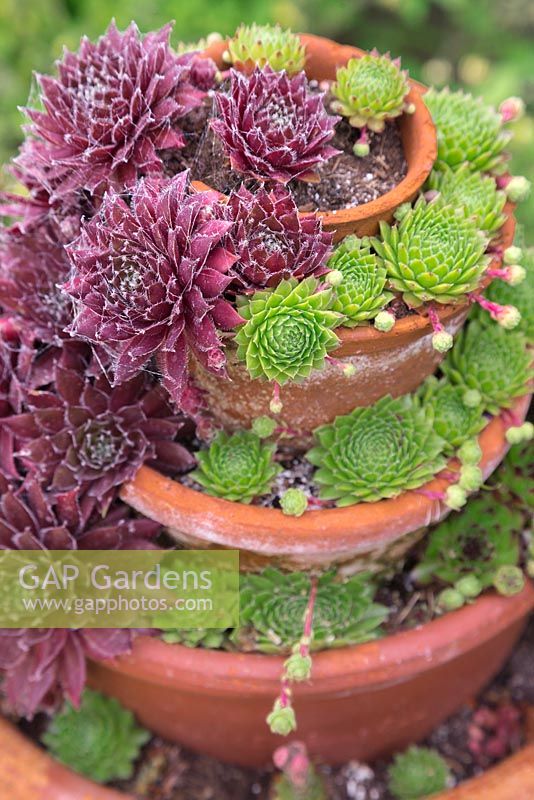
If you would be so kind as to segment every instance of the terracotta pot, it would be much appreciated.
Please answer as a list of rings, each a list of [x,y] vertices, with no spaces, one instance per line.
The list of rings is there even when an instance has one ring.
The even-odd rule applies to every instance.
[[[299,518],[285,516],[278,510],[226,501],[188,488],[144,466],[133,481],[124,485],[121,494],[123,500],[148,517],[163,524],[179,542],[190,548],[220,547],[240,550],[241,569],[257,569],[269,564],[290,569],[297,569],[334,564],[343,565],[346,571],[354,571],[363,567],[373,569],[390,562],[397,562],[428,526],[442,519],[449,512],[442,502],[430,499],[415,491],[406,492],[395,498],[374,503],[363,503],[350,507],[307,512]],[[485,478],[490,475],[509,449],[504,435],[505,429],[501,416],[491,420],[478,437],[483,453],[481,465]],[[518,418],[525,419],[530,400],[528,395],[516,401],[512,409]],[[435,479],[424,488],[442,491],[448,484],[442,479]]]
[[[444,356],[432,348],[433,330],[425,312],[400,319],[390,333],[381,333],[371,325],[339,329],[340,347],[332,354],[344,364],[352,364],[356,370],[354,376],[345,376],[339,365],[329,363],[301,383],[288,384],[281,388],[282,411],[279,416],[280,424],[296,432],[295,436],[285,440],[297,449],[305,448],[310,438],[309,432],[319,425],[331,422],[336,416],[348,413],[356,407],[369,405],[388,393],[397,396],[413,391],[437,368]],[[270,414],[269,405],[273,395],[272,383],[251,379],[242,362],[236,362],[234,348],[227,346],[229,381],[208,373],[196,360],[191,363],[197,385],[203,390],[207,408],[226,429],[248,428],[256,417]],[[469,307],[467,303],[456,306],[444,306],[438,313],[447,331],[454,335],[459,331],[467,318]],[[507,218],[500,239],[503,249],[512,244],[515,230],[513,206],[507,205]],[[502,259],[496,257],[490,266],[499,268]]]
[[[2,774],[2,788],[9,793],[5,796],[11,800],[136,800],[131,795],[107,789],[77,776],[58,763],[21,734],[13,725],[0,718],[0,770]],[[467,782],[456,789],[437,795],[434,800],[523,800],[534,796],[534,744],[531,744],[483,775]]]
[[[400,118],[399,125],[408,170],[406,176],[395,188],[373,201],[356,207],[330,212],[320,212],[325,229],[334,231],[336,241],[352,233],[362,236],[375,234],[380,220],[391,220],[394,212],[399,205],[414,198],[430,173],[437,154],[436,132],[429,112],[421,98],[425,88],[411,80],[411,89],[407,99],[416,106],[414,115],[405,114]],[[342,45],[325,38],[304,33],[300,38],[306,47],[307,53],[306,73],[310,79],[323,80],[334,80],[337,67],[345,65],[350,58],[363,56],[366,52],[355,47]],[[221,69],[228,67],[221,57],[227,46],[225,42],[216,42],[205,51],[205,55],[214,59]]]
[[[498,671],[521,633],[525,618],[534,605],[534,588],[530,583],[521,594],[509,599],[488,595],[465,607],[419,628],[366,644],[315,654],[312,682],[295,687],[294,699],[298,722],[298,738],[304,741],[313,755],[328,763],[337,764],[352,759],[366,761],[397,751],[425,737],[438,724],[470,698]],[[91,686],[113,696],[135,712],[143,724],[160,735],[217,758],[247,766],[267,765],[280,739],[269,732],[264,720],[278,693],[283,657],[204,650],[166,644],[158,639],[137,639],[131,656],[91,665]]]

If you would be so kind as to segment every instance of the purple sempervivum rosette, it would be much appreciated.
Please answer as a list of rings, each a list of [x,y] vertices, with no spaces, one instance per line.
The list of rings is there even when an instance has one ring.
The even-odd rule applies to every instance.
[[[77,312],[71,329],[74,334],[106,348],[111,359],[115,382],[119,384],[133,377],[155,356],[166,388],[176,402],[180,402],[188,384],[188,357],[190,349],[208,369],[220,375],[225,373],[225,358],[218,329],[231,329],[242,321],[232,305],[222,296],[232,278],[228,271],[237,259],[224,244],[233,222],[223,219],[224,212],[213,192],[189,193],[188,173],[181,173],[166,182],[144,179],[133,188],[131,206],[113,192],[106,195],[100,213],[85,226],[81,235],[68,249],[74,271],[65,289],[77,302]]]
[[[320,219],[314,214],[299,214],[298,208],[289,191],[282,187],[276,187],[271,191],[261,188],[254,193],[243,186],[230,195],[227,206],[228,212],[234,223],[231,235],[238,258],[232,269],[236,284],[247,289],[258,289],[276,286],[281,280],[293,277],[304,278],[310,275],[319,276],[327,272],[326,262],[331,251],[332,234],[323,230]]]
[[[107,510],[124,482],[133,478],[141,466],[148,461],[159,464],[172,471],[188,470],[194,463],[194,459],[186,448],[175,440],[184,423],[184,419],[173,411],[162,388],[145,372],[113,389],[103,372],[95,377],[87,374],[87,366],[82,356],[74,350],[66,350],[54,368],[53,384],[48,390],[28,392],[25,412],[0,420],[0,430],[4,427],[12,433],[15,441],[15,457],[29,476],[38,480],[45,489],[58,496],[68,495],[74,491],[87,506]]]
[[[106,34],[94,43],[83,37],[78,53],[66,51],[58,66],[58,77],[37,76],[43,109],[26,108],[30,122],[26,128],[32,137],[31,150],[34,177],[47,189],[52,203],[58,200],[69,204],[79,193],[100,194],[110,185],[121,189],[132,185],[140,175],[163,173],[163,167],[157,151],[184,146],[186,140],[179,126],[179,120],[203,101],[204,93],[190,82],[190,63],[179,58],[169,46],[170,25],[143,37],[133,22],[122,34],[112,22]],[[29,167],[24,152],[19,165],[23,171]]]
[[[323,92],[309,93],[307,80],[304,71],[290,78],[285,72],[276,72],[267,66],[262,69],[256,68],[250,77],[232,69],[229,94],[220,92],[216,95],[219,117],[211,122],[212,129],[221,140],[234,170],[263,181],[268,180],[286,183],[294,179],[313,179],[317,167],[339,152],[328,143],[333,139],[335,125],[339,118],[328,114],[323,103]]]

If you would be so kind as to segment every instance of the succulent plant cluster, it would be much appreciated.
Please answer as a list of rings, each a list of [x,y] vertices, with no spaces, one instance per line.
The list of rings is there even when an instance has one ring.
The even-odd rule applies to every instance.
[[[400,69],[400,59],[391,59],[389,54],[381,55],[375,50],[358,58],[353,58],[343,67],[337,69],[336,80],[332,86],[332,93],[336,99],[333,105],[333,109],[349,119],[351,125],[358,128],[367,127],[376,132],[380,132],[384,129],[386,121],[399,116],[405,111],[413,111],[412,107],[405,101],[410,89],[408,81],[407,72]]]
[[[369,407],[358,408],[349,414],[337,417],[332,424],[320,427],[315,432],[317,444],[305,456],[317,469],[313,478],[320,488],[320,497],[325,500],[334,500],[339,507],[393,497],[404,491],[420,487],[444,467],[444,441],[432,428],[431,412],[419,406],[410,395],[395,399],[388,395]]]
[[[241,71],[251,70],[256,66],[262,68],[269,65],[272,70],[277,71],[285,70],[290,75],[300,72],[304,69],[306,61],[306,51],[298,35],[294,34],[289,30],[285,30],[278,26],[258,25],[254,23],[248,26],[240,25],[235,34],[228,42],[228,47],[223,56],[225,61]]]
[[[60,713],[55,715],[41,740],[54,756],[58,760],[75,771],[99,783],[106,783],[112,780],[126,779],[132,776],[135,761],[139,755],[141,748],[150,738],[149,732],[137,726],[133,714],[122,707],[117,700],[87,689],[83,695],[79,709],[67,703]]]

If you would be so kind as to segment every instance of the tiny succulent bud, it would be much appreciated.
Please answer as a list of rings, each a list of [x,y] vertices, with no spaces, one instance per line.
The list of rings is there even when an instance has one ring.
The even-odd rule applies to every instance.
[[[297,726],[295,713],[293,708],[289,705],[283,706],[279,698],[277,699],[272,710],[267,717],[267,723],[272,733],[282,736],[287,736],[296,730]]]
[[[459,486],[467,492],[473,492],[479,489],[483,482],[483,475],[481,469],[475,465],[464,464],[461,469],[460,475]]]
[[[334,287],[337,287],[341,285],[344,279],[344,276],[342,271],[338,269],[332,269],[326,274],[325,279],[327,283]]]
[[[524,176],[513,176],[504,188],[508,198],[513,203],[520,203],[527,199],[530,193],[531,185],[530,181]]]
[[[284,514],[294,516],[300,516],[307,510],[308,504],[308,497],[302,490],[295,488],[290,488],[280,497],[280,506]]]
[[[455,590],[461,593],[462,596],[467,599],[471,599],[477,597],[482,591],[483,587],[479,579],[474,575],[466,575],[458,580],[454,585]]]
[[[353,147],[353,152],[356,157],[365,157],[369,155],[370,149],[368,142],[356,142]]]
[[[462,607],[465,603],[465,597],[457,588],[448,588],[439,593],[437,600],[438,606],[444,611],[453,611]]]
[[[522,283],[525,279],[527,274],[525,268],[518,264],[512,264],[507,266],[505,270],[505,278],[506,282],[512,286],[516,286]]]
[[[345,363],[347,364],[343,364],[342,369],[343,372],[346,377],[350,377],[354,376],[357,372],[357,370],[354,364],[350,363]]]
[[[269,438],[275,431],[277,427],[277,422],[268,416],[261,416],[253,420],[252,427],[252,431],[261,439]]]
[[[501,102],[499,109],[504,123],[518,120],[524,115],[525,109],[525,104],[522,98],[513,96]]]
[[[518,326],[521,320],[521,314],[515,306],[511,305],[504,305],[500,310],[496,317],[498,324],[506,330],[510,330]]]
[[[374,320],[374,326],[378,331],[386,333],[392,330],[395,325],[396,319],[395,315],[391,312],[387,311],[380,311],[377,315]]]
[[[451,349],[453,345],[453,338],[451,334],[444,330],[435,333],[432,337],[432,343],[433,349],[441,353],[444,353]]]
[[[520,263],[523,256],[523,252],[521,248],[517,246],[513,245],[504,250],[503,257],[504,264],[509,265]]]
[[[312,668],[312,658],[308,655],[301,655],[300,652],[294,652],[284,663],[285,674],[288,680],[299,682],[310,680]]]
[[[457,484],[449,486],[445,494],[445,502],[447,506],[453,510],[458,510],[466,504],[467,500],[467,496],[465,490]]]
[[[481,395],[479,391],[475,389],[467,389],[463,395],[463,401],[464,405],[468,408],[475,408],[481,405],[482,399]]]
[[[463,443],[458,451],[458,456],[462,463],[474,465],[478,464],[482,456],[482,451],[477,440],[471,439]]]
[[[505,436],[508,443],[512,445],[531,440],[534,435],[534,424],[528,421],[519,426],[513,426],[507,429]]]
[[[499,568],[495,574],[493,580],[493,584],[496,590],[503,596],[511,596],[519,593],[524,588],[525,582],[525,578],[523,572],[519,567],[511,565],[504,565]]]
[[[450,770],[445,760],[434,750],[427,748],[413,746],[403,753],[396,756],[393,764],[389,770],[389,788],[394,797],[398,800],[420,800],[439,793],[445,790],[449,782]]]
[[[269,404],[269,409],[273,414],[277,415],[281,413],[283,408],[283,404],[280,398],[273,397]]]

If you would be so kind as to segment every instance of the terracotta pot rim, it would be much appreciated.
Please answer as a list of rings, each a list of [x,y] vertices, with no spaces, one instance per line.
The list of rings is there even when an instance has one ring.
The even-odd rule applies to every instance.
[[[54,759],[47,751],[43,751],[7,719],[0,717],[0,737],[10,744],[10,751],[9,755],[0,754],[0,766],[7,774],[15,793],[10,800],[25,800],[29,795],[24,776],[26,764],[39,764],[43,778],[36,786],[32,787],[32,800],[39,800],[52,797],[67,800],[136,800],[132,795],[97,784],[75,773]],[[488,788],[494,789],[497,793],[492,792],[490,800],[508,800],[512,795],[508,790],[521,800],[526,796],[520,793],[523,788],[531,788],[533,784],[534,743],[529,743],[513,755],[481,775],[464,782],[455,788],[436,795],[434,800],[488,800]],[[20,762],[20,779],[14,772]]]
[[[323,509],[305,512],[301,517],[289,517],[278,509],[243,504],[214,497],[186,486],[161,474],[152,468],[143,466],[132,481],[124,484],[121,491],[121,498],[136,508],[136,497],[141,495],[145,498],[144,512],[149,516],[148,509],[154,500],[160,508],[154,519],[171,528],[173,508],[184,508],[187,513],[200,512],[205,520],[225,519],[232,522],[233,531],[226,530],[221,538],[214,530],[212,543],[223,542],[226,548],[242,549],[245,545],[242,533],[243,529],[249,530],[251,538],[255,536],[254,547],[255,552],[271,552],[272,543],[284,546],[284,553],[302,553],[303,545],[312,546],[319,551],[329,551],[339,538],[352,540],[369,536],[368,531],[387,530],[393,519],[398,523],[416,517],[420,522],[414,525],[412,530],[439,520],[445,509],[442,501],[431,499],[414,490],[407,491],[394,498],[340,508]],[[505,437],[505,425],[502,411],[499,416],[493,417],[480,434],[478,438],[483,454],[480,465],[486,478],[490,475],[502,455],[503,448],[508,449]],[[510,409],[521,419],[526,415],[532,394],[517,398]],[[449,484],[442,478],[435,478],[421,488],[432,491],[444,491]],[[257,534],[269,529],[271,543],[260,542]],[[350,520],[351,536],[344,532]]]
[[[362,644],[321,651],[314,654],[312,681],[298,686],[298,695],[318,696],[329,691],[359,686],[395,684],[407,676],[413,676],[450,661],[490,640],[501,630],[534,610],[534,584],[528,580],[525,588],[515,597],[502,597],[495,593],[484,595],[471,604],[415,628]],[[100,662],[106,669],[147,682],[170,686],[178,682],[192,692],[216,695],[220,693],[241,696],[245,685],[247,694],[269,696],[276,692],[285,657],[258,653],[233,653],[166,643],[160,639],[141,637],[134,642],[132,654],[112,660]]]
[[[385,215],[393,211],[421,188],[421,174],[426,173],[424,181],[431,171],[437,156],[437,140],[431,115],[421,96],[427,88],[410,78],[410,91],[407,98],[416,108],[413,118],[420,132],[426,128],[434,130],[433,138],[419,136],[421,147],[417,149],[417,154],[408,168],[406,175],[395,187],[374,200],[355,207],[350,207],[332,211],[319,211],[318,214],[326,225],[338,225],[342,223],[362,221],[378,213]],[[362,57],[368,51],[349,45],[343,45],[324,37],[305,33],[299,35],[307,50],[317,51],[327,49],[335,54],[334,63],[338,66],[345,64],[351,57]],[[210,45],[204,52],[204,56],[213,58],[220,68],[227,66],[222,60],[222,54],[227,46],[227,40]]]

